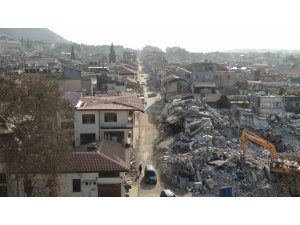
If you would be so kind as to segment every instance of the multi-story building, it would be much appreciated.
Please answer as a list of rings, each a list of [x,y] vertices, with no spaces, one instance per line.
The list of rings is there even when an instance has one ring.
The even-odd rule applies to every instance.
[[[28,57],[24,57],[25,67],[25,71],[29,73],[37,73],[41,72],[48,73],[54,73],[61,72],[62,70],[61,66],[56,58],[49,57],[35,56],[30,56]]]
[[[281,96],[269,95],[260,95],[256,96],[252,96],[250,99],[250,107],[252,107],[257,114],[275,114],[283,112],[284,110],[283,98]]]
[[[105,139],[124,144],[132,145],[133,141],[133,130],[135,118],[135,112],[144,112],[144,107],[142,101],[134,95],[129,93],[122,92],[114,95],[109,95],[82,97],[75,108],[74,122],[75,138],[75,147],[100,140]]]
[[[236,76],[235,71],[216,71],[217,81],[216,83],[219,88],[234,86],[236,82]]]
[[[288,95],[283,97],[284,101],[284,107],[286,112],[289,112],[300,113],[300,96],[292,95]]]

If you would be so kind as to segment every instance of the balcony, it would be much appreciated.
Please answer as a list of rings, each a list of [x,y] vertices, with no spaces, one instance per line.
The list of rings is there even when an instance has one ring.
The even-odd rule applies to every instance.
[[[103,123],[100,125],[101,129],[132,129],[133,127],[133,123]]]

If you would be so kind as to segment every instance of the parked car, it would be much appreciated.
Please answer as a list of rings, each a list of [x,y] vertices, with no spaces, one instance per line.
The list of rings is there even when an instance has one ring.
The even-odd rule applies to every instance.
[[[162,191],[161,190],[160,197],[176,197],[176,196],[173,191],[169,189],[166,189]]]
[[[144,179],[147,184],[156,184],[157,182],[157,178],[155,169],[154,169],[153,165],[149,164],[145,166],[144,175]]]
[[[157,93],[153,92],[148,92],[147,96],[150,97],[156,97],[157,95]]]

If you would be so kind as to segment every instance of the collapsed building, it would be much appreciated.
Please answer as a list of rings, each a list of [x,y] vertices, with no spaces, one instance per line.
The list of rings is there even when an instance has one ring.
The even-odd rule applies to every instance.
[[[251,113],[248,115],[247,110],[235,107],[230,111],[224,111],[215,109],[210,107],[199,99],[195,99],[191,96],[178,96],[168,103],[167,103],[161,115],[161,125],[162,134],[156,145],[155,152],[161,172],[162,181],[168,186],[172,188],[177,188],[186,191],[196,191],[192,188],[197,184],[197,191],[199,195],[218,196],[220,188],[228,186],[232,187],[234,196],[289,196],[298,194],[298,181],[288,178],[275,183],[274,178],[270,171],[270,152],[259,146],[249,142],[249,151],[244,155],[240,149],[241,130],[245,128],[255,132],[270,141],[278,140],[276,146],[281,146],[280,150],[286,154],[299,151],[299,136],[297,133],[289,134],[279,131],[285,129],[284,124],[287,128],[288,124],[295,127],[299,121],[291,115],[280,115],[267,118],[260,118]],[[299,164],[293,160],[285,161],[298,169]],[[290,181],[290,185],[286,184]]]

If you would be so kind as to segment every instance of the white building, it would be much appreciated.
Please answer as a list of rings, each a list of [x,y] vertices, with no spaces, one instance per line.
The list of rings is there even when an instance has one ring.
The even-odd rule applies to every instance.
[[[281,96],[269,95],[264,95],[262,96],[255,96],[251,98],[250,103],[250,107],[251,107],[255,110],[257,114],[277,114],[283,112],[284,112],[284,104],[283,99]]]
[[[76,106],[74,115],[75,147],[86,144],[105,139],[124,144],[128,144],[132,145],[133,141],[133,130],[135,118],[135,112],[144,112],[144,107],[142,101],[133,94],[125,93],[120,93],[115,95],[97,96],[82,97]]]
[[[130,167],[130,148],[125,149],[123,145],[105,140],[101,142],[98,142],[95,151],[91,152],[87,152],[87,146],[83,146],[75,152],[70,153],[65,159],[61,161],[61,165],[56,180],[57,185],[53,188],[50,188],[49,181],[49,175],[45,174],[30,174],[30,183],[34,183],[34,187],[30,196],[40,196],[77,197],[121,197],[125,196],[125,172],[129,171]],[[0,174],[1,181],[0,185],[2,189],[7,187],[7,196],[12,197],[24,197],[28,196],[24,183],[23,174],[16,173],[9,176],[2,171]]]

